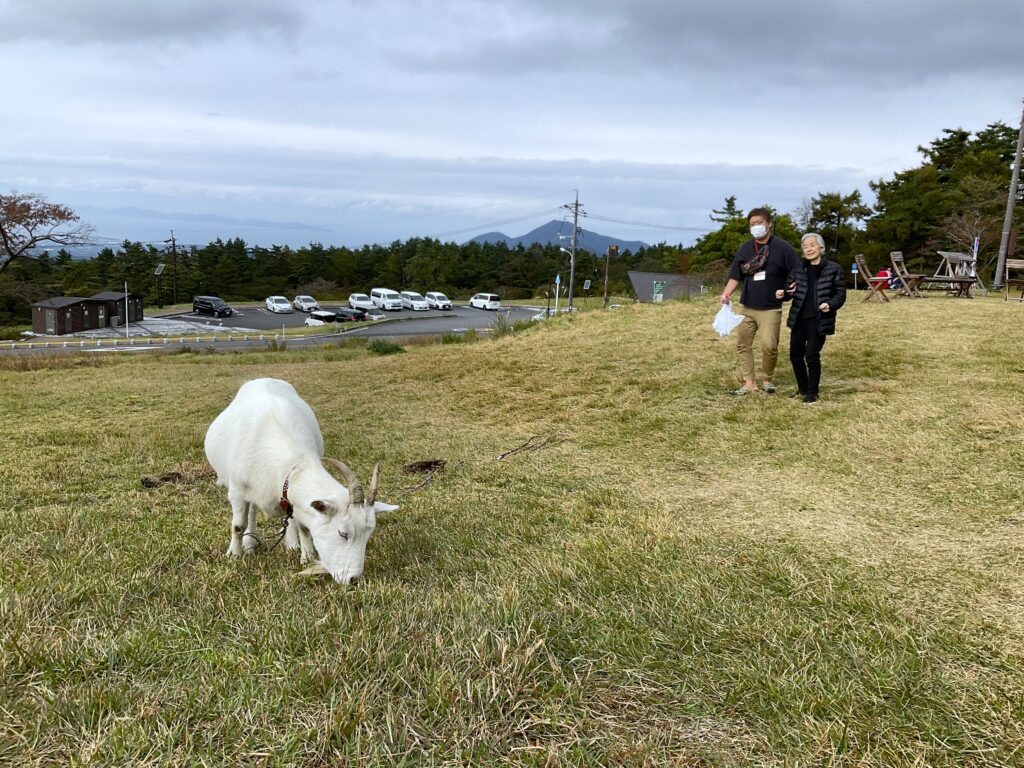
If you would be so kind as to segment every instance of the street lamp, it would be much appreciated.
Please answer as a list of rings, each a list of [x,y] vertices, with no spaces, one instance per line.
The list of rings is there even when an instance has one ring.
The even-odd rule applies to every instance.
[[[157,278],[157,287],[158,307],[162,309],[162,290],[161,277],[166,265],[162,262],[157,265],[154,273]]]

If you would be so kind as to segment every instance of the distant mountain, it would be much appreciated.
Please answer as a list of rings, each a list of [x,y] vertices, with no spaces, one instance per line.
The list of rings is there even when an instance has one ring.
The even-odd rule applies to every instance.
[[[473,237],[470,241],[482,244],[504,242],[511,248],[521,245],[528,247],[535,243],[544,244],[558,244],[568,247],[572,232],[571,222],[553,220],[519,237],[511,237],[499,232],[490,232]],[[610,245],[618,245],[620,253],[629,250],[634,253],[640,248],[645,248],[649,245],[641,241],[627,241],[579,228],[577,240],[577,248],[597,254],[604,254]]]

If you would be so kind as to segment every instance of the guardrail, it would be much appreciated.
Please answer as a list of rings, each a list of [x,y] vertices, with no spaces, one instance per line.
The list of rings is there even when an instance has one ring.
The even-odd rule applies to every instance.
[[[165,346],[172,344],[234,342],[262,343],[314,338],[316,334],[283,336],[279,334],[274,335],[260,334],[213,334],[204,336],[198,335],[129,337],[77,339],[71,340],[7,341],[0,341],[0,351],[24,349],[84,349],[100,347]]]

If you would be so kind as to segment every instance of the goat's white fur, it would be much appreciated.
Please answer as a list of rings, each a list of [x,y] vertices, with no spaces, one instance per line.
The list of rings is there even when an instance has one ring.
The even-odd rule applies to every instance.
[[[285,544],[289,549],[301,548],[301,563],[317,560],[338,582],[353,583],[362,577],[366,544],[375,529],[375,512],[398,509],[383,503],[350,504],[350,491],[323,467],[324,441],[314,412],[289,383],[268,377],[243,383],[233,401],[213,421],[206,434],[205,449],[208,460],[217,474],[217,485],[226,486],[232,510],[231,540],[226,555],[235,557],[256,547],[256,509],[278,519],[284,514],[279,505],[285,478],[289,481],[288,497],[294,508],[294,518],[286,529]]]

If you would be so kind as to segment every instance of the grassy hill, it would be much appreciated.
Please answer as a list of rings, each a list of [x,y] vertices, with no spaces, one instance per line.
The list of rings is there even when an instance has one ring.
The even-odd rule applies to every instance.
[[[358,348],[237,354],[0,359],[0,407],[6,446],[0,457],[4,529],[0,535],[0,762],[10,765],[719,765],[996,766],[1024,762],[1024,497],[1024,338],[1020,305],[930,297],[923,301],[848,305],[824,351],[823,402],[809,407],[780,395],[734,398],[735,343],[713,335],[711,301],[633,307],[553,321],[504,338],[470,344],[410,347],[407,354],[377,358]],[[240,561],[226,560],[230,515],[224,492],[214,487],[201,450],[205,429],[243,380],[271,375],[291,381],[318,413],[329,450],[365,477],[378,458],[384,463],[381,497],[403,508],[381,519],[368,549],[365,584],[356,590],[298,577],[297,558],[279,549]],[[447,459],[448,468],[425,487],[399,470],[410,461]],[[495,459],[536,435],[551,439],[544,449]],[[175,470],[181,478],[147,490],[139,478]],[[778,383],[792,391],[788,363]]]

